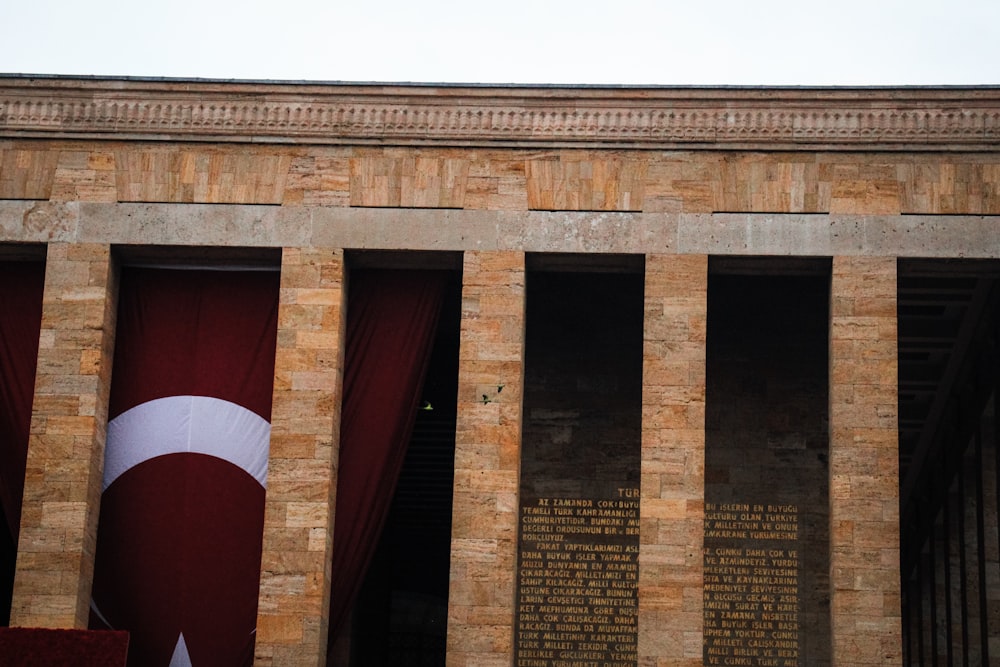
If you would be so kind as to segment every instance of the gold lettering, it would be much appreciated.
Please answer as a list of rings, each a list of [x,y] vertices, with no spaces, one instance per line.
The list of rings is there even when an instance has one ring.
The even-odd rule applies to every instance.
[[[617,665],[634,660],[637,648],[639,489],[621,486],[611,498],[552,498],[523,501],[521,509],[518,581],[518,625],[515,664],[520,664],[547,651],[554,651],[558,659],[592,661],[592,664]],[[526,631],[536,629],[522,626],[548,626],[529,635]]]
[[[796,541],[798,537],[798,509],[795,505],[723,504],[706,503],[704,563],[704,643],[706,660],[712,664],[741,664],[776,665],[778,657],[799,653],[798,607],[799,563]]]

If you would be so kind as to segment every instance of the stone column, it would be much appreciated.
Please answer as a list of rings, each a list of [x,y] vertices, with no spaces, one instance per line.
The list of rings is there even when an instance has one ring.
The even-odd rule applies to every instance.
[[[702,588],[704,527],[704,478],[707,282],[707,257],[703,255],[650,255],[646,257],[641,472],[639,583],[639,664],[646,666],[701,666],[703,654],[703,597]]]
[[[291,248],[283,250],[269,464],[255,653],[256,665],[325,666],[327,644],[331,565],[342,384],[345,301],[344,259],[341,250],[312,250]]]
[[[639,663],[643,665],[701,665],[703,612],[702,591],[702,547],[704,543],[705,487],[705,334],[708,311],[708,258],[703,255],[650,255],[646,257],[645,323],[643,337],[642,423],[642,453],[639,554]]]
[[[896,267],[895,258],[861,257],[834,257],[832,275],[830,341],[830,559],[832,664],[857,666],[901,663],[898,477]]]
[[[88,624],[106,437],[107,414],[116,319],[117,283],[109,246],[94,244],[49,244],[47,258],[39,348],[11,617],[11,626],[61,628],[86,628]]]
[[[510,667],[512,662],[523,375],[525,284],[524,254],[520,252],[466,252],[464,262],[458,400],[447,649],[449,667]]]

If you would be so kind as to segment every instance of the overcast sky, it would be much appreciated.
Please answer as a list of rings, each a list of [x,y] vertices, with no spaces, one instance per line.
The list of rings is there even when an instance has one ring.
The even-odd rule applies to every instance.
[[[1000,84],[1000,0],[745,0],[608,0],[491,0],[358,1],[324,0],[0,0],[0,72],[16,73],[339,81],[701,85],[889,85]]]

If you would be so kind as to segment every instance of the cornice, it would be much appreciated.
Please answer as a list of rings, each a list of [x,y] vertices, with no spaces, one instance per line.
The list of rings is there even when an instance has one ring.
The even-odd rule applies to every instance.
[[[0,76],[0,137],[264,143],[482,146],[543,148],[576,147],[654,149],[993,151],[1000,149],[1000,88],[656,88],[313,84]]]

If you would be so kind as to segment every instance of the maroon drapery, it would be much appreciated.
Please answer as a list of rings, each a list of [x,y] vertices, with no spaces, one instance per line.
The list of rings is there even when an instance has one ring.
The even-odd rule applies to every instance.
[[[378,541],[391,500],[415,420],[447,280],[446,272],[426,271],[357,271],[351,275],[347,315],[346,347],[332,572],[332,585],[329,639],[332,644],[354,601]]]
[[[124,270],[119,301],[119,314],[109,411],[109,419],[113,419],[130,408],[153,399],[176,395],[190,394],[216,397],[243,405],[270,422],[276,332],[279,273],[267,271],[236,271],[145,269],[128,267]]]
[[[69,664],[75,667],[125,667],[129,637],[127,632],[82,630],[78,629],[17,628],[0,628],[0,662],[6,667],[64,667]]]
[[[123,272],[109,413],[109,429],[93,588],[91,627],[129,630],[129,666],[164,665],[186,652],[194,665],[252,665],[265,493],[260,469],[255,475],[246,459],[266,464],[275,352],[279,277],[276,272],[127,269]]]
[[[44,278],[44,264],[37,262],[0,262],[0,503],[11,539],[16,543],[18,533],[39,338]]]
[[[41,262],[0,262],[0,509],[4,525],[0,529],[0,624],[6,625],[9,617],[23,489],[40,329],[45,265]]]

